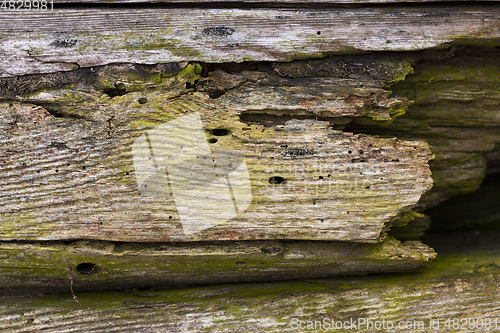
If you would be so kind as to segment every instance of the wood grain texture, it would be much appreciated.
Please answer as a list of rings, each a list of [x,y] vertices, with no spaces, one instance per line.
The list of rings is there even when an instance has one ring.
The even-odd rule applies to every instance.
[[[393,97],[405,97],[413,101],[404,115],[399,116],[389,124],[380,127],[374,123],[356,128],[351,126],[350,130],[371,134],[395,135],[402,138],[421,138],[430,144],[437,157],[430,163],[435,187],[422,198],[419,204],[423,209],[431,207],[457,194],[471,193],[477,189],[488,170],[488,160],[493,160],[499,149],[500,135],[500,65],[498,61],[500,53],[498,48],[462,46],[450,49],[446,52],[437,52],[413,65],[414,73],[406,76],[404,80],[392,86]],[[354,118],[353,123],[359,122]]]
[[[175,75],[162,78],[146,75],[144,81],[128,79],[121,71],[125,68],[137,75],[137,67],[121,65],[114,69],[123,74],[123,80],[115,86],[123,86],[131,92],[111,98],[95,88],[105,89],[110,80],[112,67],[103,68],[92,86],[80,82],[73,86],[42,90],[21,98],[47,107],[60,117],[55,117],[39,106],[17,102],[2,104],[0,116],[3,130],[1,138],[2,150],[0,219],[2,240],[43,240],[96,239],[120,241],[173,241],[285,239],[336,240],[359,242],[377,242],[385,237],[384,230],[392,223],[406,215],[432,184],[428,161],[432,156],[425,142],[378,138],[332,130],[329,122],[316,119],[314,112],[303,120],[295,119],[271,126],[241,120],[242,111],[226,102],[226,95],[213,99],[203,92],[185,88],[199,78],[197,65],[188,65]],[[144,132],[178,117],[192,112],[200,112],[206,135],[212,149],[241,151],[245,155],[253,198],[250,207],[236,218],[193,235],[185,235],[173,197],[167,195],[154,197],[141,195],[132,158],[132,144]],[[345,88],[342,95],[307,95],[312,92],[297,83],[293,103],[302,104],[297,94],[302,93],[304,105],[312,102],[329,113],[329,119],[343,118],[346,111],[332,104],[331,100],[346,106],[351,115],[386,114],[397,103],[404,109],[405,99],[390,98],[384,92],[373,102],[373,88]],[[243,85],[226,93],[233,101],[239,93],[242,101],[253,98]],[[273,75],[253,72],[245,74],[250,85],[258,83],[248,78]],[[282,177],[287,183],[272,185],[270,177]],[[215,135],[214,129],[226,129],[227,135]],[[263,79],[260,84],[272,88],[273,84]],[[288,107],[278,112],[293,114]],[[281,95],[284,99],[289,93],[285,89]]]
[[[12,296],[69,292],[72,281],[74,291],[100,291],[130,288],[163,288],[202,284],[216,284],[234,282],[266,281],[368,274],[409,271],[424,267],[437,255],[433,250],[417,241],[402,243],[390,238],[379,244],[365,244],[341,242],[300,241],[294,242],[272,241],[256,241],[201,243],[120,243],[97,241],[79,241],[66,244],[59,242],[38,242],[27,244],[4,243],[0,245],[0,296]]]
[[[497,46],[500,35],[500,12],[497,7],[465,5],[453,8],[441,6],[333,9],[211,9],[181,8],[173,9],[153,8],[139,10],[133,9],[56,9],[50,12],[2,12],[0,16],[0,31],[2,38],[0,45],[0,76],[5,77],[35,73],[66,71],[76,68],[127,62],[147,64],[188,61],[199,61],[212,63],[254,61],[288,61],[301,58],[322,57],[334,53],[357,53],[373,51],[408,51],[447,46],[451,43],[489,43]]]
[[[424,331],[449,332],[454,330],[444,326],[447,319],[460,318],[489,318],[493,322],[500,314],[498,283],[499,251],[495,249],[481,252],[467,252],[442,255],[439,260],[430,263],[429,269],[420,271],[416,274],[379,275],[367,277],[305,280],[301,281],[210,286],[172,290],[131,290],[123,292],[76,293],[78,303],[74,301],[70,292],[63,295],[10,299],[3,298],[0,304],[0,327],[7,332],[29,332],[47,330],[59,332],[131,332],[285,332],[307,331],[291,327],[292,319],[308,322],[321,321],[325,318],[342,322],[363,318],[373,321],[392,321],[395,325],[393,332],[419,331],[397,327],[399,321],[412,322],[423,321]],[[439,329],[430,329],[430,320],[439,318],[441,323]],[[374,332],[372,327],[356,327],[355,332]],[[490,332],[498,330],[484,327],[475,331]],[[333,330],[323,327],[323,332]]]

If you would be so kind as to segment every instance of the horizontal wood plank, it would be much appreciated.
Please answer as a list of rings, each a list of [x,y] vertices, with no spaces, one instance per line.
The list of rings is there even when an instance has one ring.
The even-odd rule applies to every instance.
[[[96,239],[120,241],[177,241],[279,239],[338,240],[357,242],[377,242],[385,237],[383,232],[388,225],[408,213],[432,184],[428,161],[432,155],[426,142],[373,137],[332,130],[331,123],[316,117],[343,120],[346,115],[390,119],[407,105],[407,100],[388,97],[387,91],[377,88],[338,87],[327,80],[315,95],[308,87],[309,81],[273,78],[274,74],[254,72],[231,76],[235,83],[247,80],[218,98],[210,98],[207,93],[185,88],[198,79],[200,67],[188,65],[177,74],[163,79],[153,75],[143,82],[131,79],[140,72],[136,66],[125,65],[98,69],[93,73],[95,82],[88,85],[79,82],[76,90],[70,86],[53,89],[54,81],[47,88],[20,98],[26,102],[3,103],[0,109],[2,154],[0,173],[0,236],[2,240],[41,240]],[[145,183],[135,164],[132,144],[147,132],[154,140],[152,129],[184,115],[200,113],[210,149],[238,151],[245,155],[252,198],[250,206],[233,219],[194,234],[187,234],[179,204],[170,194],[171,181]],[[259,90],[253,96],[248,89],[259,82],[286,103],[262,107],[260,111],[295,116],[298,111],[304,117],[273,124],[244,120],[244,111],[256,111],[255,103],[268,103],[258,98]],[[131,92],[113,98],[95,88],[107,91],[113,69],[124,79],[117,86]],[[26,103],[30,101],[44,106],[60,117],[55,117],[41,107]],[[150,184],[152,192],[145,196],[140,186]],[[190,197],[202,198],[201,189]],[[200,172],[193,174],[192,181],[200,176]],[[220,204],[227,199],[221,192]],[[206,79],[216,85],[210,76]],[[247,103],[249,110],[241,109]]]
[[[96,241],[80,241],[64,244],[57,242],[37,242],[30,244],[2,243],[0,247],[0,296],[68,292],[72,281],[74,291],[105,290],[132,288],[161,288],[199,284],[210,284],[326,277],[350,275],[364,275],[372,273],[409,271],[424,267],[435,257],[435,251],[417,241],[402,243],[393,239],[388,239],[379,244],[361,244],[357,243],[304,241],[296,242],[266,241],[199,243],[119,243]]]
[[[127,62],[147,64],[188,61],[200,61],[213,63],[255,61],[287,61],[308,57],[322,57],[334,53],[356,53],[374,51],[408,51],[447,46],[451,43],[487,43],[499,46],[500,28],[500,11],[497,7],[464,5],[452,8],[448,6],[414,7],[311,9],[208,9],[186,8],[165,9],[161,8],[138,9],[58,9],[48,12],[13,12],[3,11],[0,15],[0,76],[4,77],[36,73],[63,71],[77,68]]]

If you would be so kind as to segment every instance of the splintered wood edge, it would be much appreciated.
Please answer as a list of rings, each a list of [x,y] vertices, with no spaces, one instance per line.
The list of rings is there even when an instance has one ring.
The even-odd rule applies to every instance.
[[[0,77],[71,70],[76,68],[102,65],[117,62],[127,62],[148,64],[187,61],[199,61],[216,63],[254,61],[290,61],[296,59],[324,57],[329,54],[358,53],[376,51],[411,51],[448,46],[452,43],[474,43],[482,45],[500,45],[500,8],[464,5],[452,8],[440,6],[424,7],[353,8],[319,9],[244,9],[148,8],[139,11],[135,9],[58,9],[45,13],[32,11],[16,12],[2,12],[0,19],[1,35]]]

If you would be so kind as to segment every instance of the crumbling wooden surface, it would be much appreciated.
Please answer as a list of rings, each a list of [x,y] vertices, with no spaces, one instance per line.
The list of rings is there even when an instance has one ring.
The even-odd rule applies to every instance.
[[[420,212],[458,193],[471,192],[479,185],[488,165],[499,160],[498,59],[500,10],[492,4],[425,5],[336,6],[340,1],[315,1],[329,6],[312,7],[285,1],[296,8],[268,8],[186,4],[180,0],[171,8],[152,5],[139,11],[133,6],[75,8],[69,0],[52,12],[1,12],[0,17],[0,267],[0,328],[13,331],[53,330],[214,331],[239,331],[248,324],[252,331],[292,330],[291,319],[310,320],[321,316],[344,320],[354,317],[427,320],[437,317],[468,317],[473,307],[475,316],[497,316],[497,251],[436,261],[429,270],[406,276],[247,285],[201,287],[197,289],[147,291],[135,289],[210,283],[293,279],[407,271],[425,267],[436,252],[417,241],[430,220]],[[253,194],[252,205],[237,218],[195,234],[185,234],[171,197],[141,195],[133,165],[132,145],[144,132],[189,113],[200,113],[211,148],[244,152]],[[82,294],[84,290],[124,289],[133,289],[132,294]],[[65,296],[16,299],[7,297],[66,291]],[[278,176],[287,181],[279,184],[270,179]],[[262,307],[272,310],[264,317]]]
[[[451,44],[470,43],[482,45],[497,45],[500,34],[500,9],[491,5],[464,5],[444,6],[396,6],[361,8],[303,8],[299,9],[273,8],[254,8],[250,10],[233,8],[124,8],[56,8],[52,11],[2,11],[0,15],[0,77],[6,77],[30,74],[73,70],[80,67],[98,66],[118,62],[149,64],[188,61],[219,63],[254,61],[287,61],[306,58],[324,57],[330,54],[347,54],[378,51],[408,51],[442,47],[447,47]]]
[[[16,102],[4,103],[1,112],[3,132],[1,227],[1,240],[51,240],[94,239],[118,241],[180,241],[284,239],[335,240],[358,242],[377,242],[384,239],[384,229],[409,212],[432,184],[428,162],[431,156],[426,142],[378,138],[332,130],[327,121],[359,116],[389,121],[407,107],[408,100],[389,97],[390,92],[377,88],[356,88],[318,79],[316,87],[307,79],[293,79],[258,71],[223,76],[214,82],[212,74],[200,81],[201,91],[226,84],[237,86],[219,98],[210,98],[206,92],[196,92],[184,86],[200,78],[201,67],[191,64],[156,85],[149,76],[143,81],[127,81],[127,76],[138,75],[140,67],[129,65],[103,67],[92,84],[77,83],[54,90],[54,85],[17,99],[42,105],[58,116],[53,116],[40,106]],[[237,150],[245,154],[253,197],[252,205],[234,219],[192,235],[184,233],[173,197],[154,197],[141,195],[132,154],[132,143],[144,132],[184,114],[199,112],[209,141],[215,139],[211,149]],[[110,98],[105,92],[112,72],[122,73],[122,80],[112,86],[123,86],[127,94]],[[250,112],[284,117],[286,122],[270,124],[241,120]],[[270,184],[271,177],[282,177],[287,183]],[[212,134],[217,128],[228,131],[223,137]],[[307,119],[286,120],[301,116]],[[270,100],[260,98],[264,92]]]
[[[451,48],[449,52],[435,52],[413,66],[415,73],[406,77],[406,79],[391,87],[394,93],[393,97],[405,97],[413,101],[405,114],[399,117],[392,123],[382,126],[373,123],[359,126],[351,126],[350,130],[370,134],[395,135],[402,138],[423,139],[430,144],[435,157],[430,163],[433,174],[434,186],[419,203],[422,210],[434,206],[455,195],[473,192],[479,187],[487,171],[495,172],[493,165],[500,159],[498,155],[500,139],[500,96],[499,91],[500,65],[498,61],[500,54],[498,48],[464,47]]]

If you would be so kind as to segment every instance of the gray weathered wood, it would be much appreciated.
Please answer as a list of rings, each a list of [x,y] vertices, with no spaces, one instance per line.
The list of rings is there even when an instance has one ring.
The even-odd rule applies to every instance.
[[[500,29],[500,11],[498,7],[465,5],[457,7],[434,6],[430,7],[412,7],[312,9],[198,9],[194,8],[156,9],[57,9],[52,12],[13,12],[3,11],[0,15],[0,76],[4,77],[36,73],[62,71],[117,62],[129,62],[147,64],[186,61],[219,62],[268,61],[288,61],[301,58],[322,57],[332,53],[357,53],[369,51],[401,51],[420,50],[435,47],[445,47],[455,42],[499,45]]]

